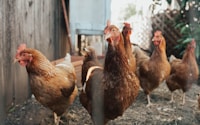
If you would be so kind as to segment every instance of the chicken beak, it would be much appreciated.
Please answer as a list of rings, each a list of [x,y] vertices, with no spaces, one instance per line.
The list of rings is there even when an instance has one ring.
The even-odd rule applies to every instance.
[[[15,58],[13,62],[14,64],[20,60],[16,58]]]
[[[90,52],[88,48],[84,48],[84,51],[89,52]]]
[[[105,34],[105,39],[106,41],[109,37],[110,39],[111,34],[110,36],[110,32],[109,34]]]
[[[86,53],[90,51],[86,48],[83,48],[83,50],[81,52],[82,55],[85,56],[88,54]]]
[[[81,51],[81,53],[84,57],[86,54],[86,52],[85,51]]]

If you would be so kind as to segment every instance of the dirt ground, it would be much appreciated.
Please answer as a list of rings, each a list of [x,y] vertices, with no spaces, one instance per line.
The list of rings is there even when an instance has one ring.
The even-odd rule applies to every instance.
[[[170,98],[170,94],[164,82],[160,87],[153,91],[151,95],[151,99],[154,104],[153,106],[147,108],[146,105],[147,104],[146,97],[141,89],[140,92],[135,102],[124,112],[123,116],[119,117],[114,120],[109,122],[108,125],[200,125],[200,111],[197,107],[197,95],[200,91],[200,86],[194,84],[190,91],[186,93],[186,105],[181,105],[182,98],[181,100],[182,91],[176,91],[174,95],[175,95],[175,103],[169,103]],[[48,109],[39,104],[33,97],[22,104],[11,108],[9,112],[5,121],[6,125],[53,125],[53,113]],[[79,101],[79,97],[77,97],[75,101],[68,111],[61,117],[62,121],[61,125],[92,125],[91,119],[87,112],[82,106]]]

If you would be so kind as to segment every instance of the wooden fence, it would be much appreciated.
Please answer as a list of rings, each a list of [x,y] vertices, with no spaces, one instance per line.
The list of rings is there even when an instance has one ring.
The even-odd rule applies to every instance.
[[[166,10],[162,13],[157,14],[152,17],[152,24],[153,32],[158,29],[161,30],[166,40],[167,44],[166,43],[167,47],[167,56],[170,56],[172,54],[176,56],[176,57],[180,57],[180,51],[179,51],[173,48],[177,45],[177,40],[182,37],[181,36],[180,32],[177,29],[176,30],[174,25],[173,22],[175,19],[175,18],[179,12],[180,11],[172,10]]]
[[[67,38],[65,22],[62,7],[61,0],[0,0],[0,60],[1,58],[0,65],[0,125],[1,125],[6,114],[7,109],[14,104],[20,103],[27,99],[30,95],[26,70],[24,67],[21,67],[17,64],[13,64],[13,59],[15,55],[16,49],[19,44],[23,42],[29,47],[35,48],[41,51],[48,59],[53,60],[60,58],[64,56],[66,52],[66,48]]]

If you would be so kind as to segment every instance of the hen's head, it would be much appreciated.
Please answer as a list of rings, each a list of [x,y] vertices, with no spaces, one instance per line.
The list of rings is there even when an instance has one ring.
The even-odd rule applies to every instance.
[[[20,44],[18,47],[17,52],[15,56],[15,61],[14,59],[15,63],[17,60],[19,64],[23,66],[25,66],[30,62],[32,61],[33,57],[31,53],[27,52],[26,51],[26,44]]]
[[[188,50],[194,51],[196,47],[196,42],[193,38],[192,40],[189,44],[188,42],[187,49]]]
[[[83,49],[85,51],[82,51],[82,53],[85,57],[86,58],[91,58],[89,59],[97,58],[96,53],[94,49],[95,48],[89,47],[87,47]]]
[[[111,25],[110,22],[107,22],[107,26],[105,27],[104,32],[105,38],[107,41],[108,42],[112,45],[116,45],[120,42],[121,38],[121,34],[119,30],[115,25]]]
[[[161,31],[159,30],[158,30],[154,32],[154,36],[152,40],[154,45],[155,46],[159,46],[164,40],[164,38]]]
[[[130,25],[130,24],[125,22],[124,25],[123,29],[122,30],[122,34],[125,35],[131,35],[132,31],[132,29]]]

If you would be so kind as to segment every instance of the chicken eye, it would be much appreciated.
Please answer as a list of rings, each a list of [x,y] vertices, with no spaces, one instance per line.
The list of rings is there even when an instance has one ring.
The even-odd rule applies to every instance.
[[[113,32],[115,32],[115,29],[112,29]]]
[[[25,53],[22,53],[21,56],[25,56]]]

